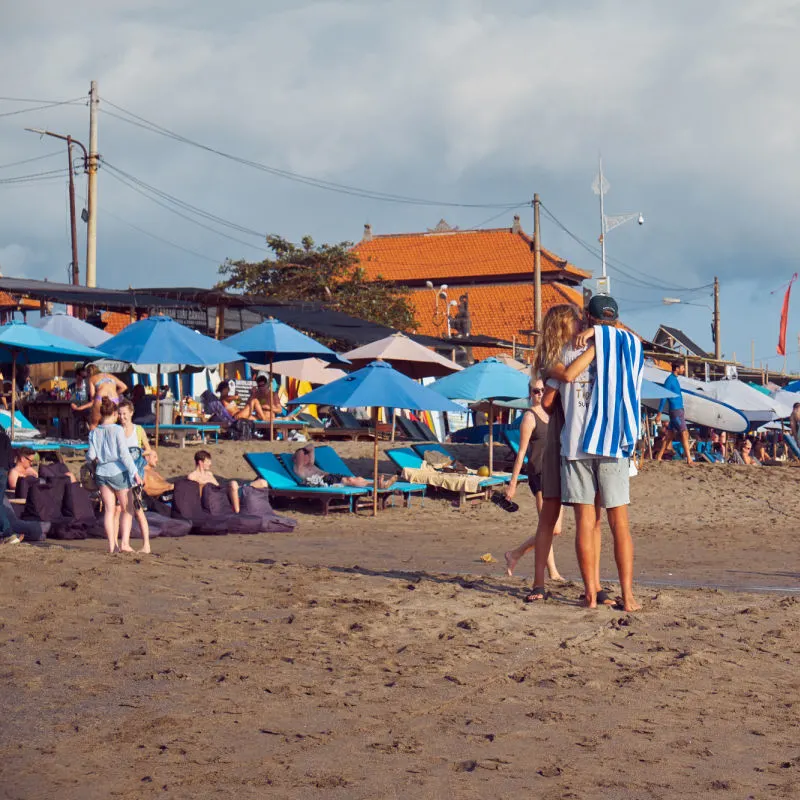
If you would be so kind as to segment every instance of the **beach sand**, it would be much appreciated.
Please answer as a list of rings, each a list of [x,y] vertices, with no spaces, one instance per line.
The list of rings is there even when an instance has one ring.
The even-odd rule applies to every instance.
[[[517,577],[506,577],[502,553],[534,530],[535,508],[525,485],[519,491],[520,512],[511,515],[488,503],[461,511],[439,498],[388,509],[377,518],[339,513],[323,517],[295,504],[296,533],[153,540],[154,557],[105,555],[100,539],[38,547],[4,547],[0,553],[0,590],[4,611],[0,628],[0,798],[126,798],[329,798],[567,798],[798,797],[800,754],[796,726],[800,681],[796,666],[800,640],[797,552],[799,469],[646,464],[631,486],[639,614],[579,608],[579,584],[553,585],[552,600],[526,606],[520,601],[532,569],[531,555],[521,562]],[[268,445],[227,443],[211,448],[219,476],[251,478],[240,452]],[[577,577],[570,520],[555,547],[560,570],[569,578]],[[189,470],[193,449],[161,448],[162,472],[173,476]],[[371,469],[371,444],[337,446],[357,472]],[[604,526],[603,577],[615,578],[609,533]],[[461,447],[459,455],[468,464],[484,463],[483,447]],[[488,551],[497,563],[479,560]]]

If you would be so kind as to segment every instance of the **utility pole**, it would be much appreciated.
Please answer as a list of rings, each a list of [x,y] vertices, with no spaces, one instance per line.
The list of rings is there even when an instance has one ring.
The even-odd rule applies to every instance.
[[[99,161],[97,146],[97,122],[99,99],[96,81],[92,81],[90,87],[90,141],[87,167],[88,179],[88,203],[86,274],[86,286],[91,287],[96,286],[97,213],[97,173]]]
[[[69,169],[69,195],[72,257],[71,266],[71,280],[74,285],[80,285],[80,279],[78,255],[77,230],[74,181],[74,170],[72,152],[72,144],[78,145],[83,150],[84,170],[86,170],[88,163],[88,154],[84,145],[79,141],[71,137],[41,129],[26,128],[25,130],[36,133],[42,136],[47,135],[67,142]]]
[[[540,343],[542,327],[542,306],[541,283],[541,252],[540,229],[540,199],[538,193],[535,193],[533,201],[534,220],[533,239],[534,271],[534,329],[536,333],[536,343],[537,349]]]
[[[715,275],[713,287],[714,305],[713,317],[714,333],[715,355],[716,360],[721,360],[721,343],[720,320],[719,291],[719,281]]]

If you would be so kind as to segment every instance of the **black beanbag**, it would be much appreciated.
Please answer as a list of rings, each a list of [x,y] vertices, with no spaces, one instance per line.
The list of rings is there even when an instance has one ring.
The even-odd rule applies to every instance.
[[[297,521],[289,517],[279,515],[272,509],[269,499],[269,490],[265,488],[255,488],[251,486],[244,486],[242,490],[241,503],[241,513],[259,518],[261,522],[260,530],[264,532],[292,532],[297,525]]]
[[[219,516],[210,514],[203,506],[200,493],[201,488],[199,484],[188,479],[181,479],[175,482],[172,509],[172,517],[189,521],[192,525],[190,533],[202,535],[224,535],[228,533],[252,532],[258,529],[261,520],[244,517],[231,513]]]
[[[201,504],[204,509],[213,518],[227,519],[228,533],[257,533],[262,530],[260,518],[242,513],[236,515],[231,504],[228,489],[211,484],[207,484],[203,487]]]

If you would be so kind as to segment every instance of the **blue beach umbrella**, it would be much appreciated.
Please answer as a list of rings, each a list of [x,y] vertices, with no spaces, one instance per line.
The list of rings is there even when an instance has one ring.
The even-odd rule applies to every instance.
[[[119,360],[135,363],[142,369],[148,369],[141,365],[156,366],[156,384],[160,384],[161,366],[174,364],[202,367],[242,360],[240,354],[223,343],[194,331],[166,316],[153,316],[126,326],[121,332],[104,343],[100,356],[106,355]],[[159,431],[159,392],[156,396],[156,420],[155,441],[157,446]]]
[[[493,405],[495,400],[509,401],[521,398],[527,398],[529,394],[529,379],[527,374],[508,366],[498,359],[490,357],[461,371],[437,380],[429,388],[449,398],[466,400],[472,402],[489,400],[489,472],[493,473]]]
[[[224,343],[238,352],[246,361],[256,364],[269,364],[269,374],[270,407],[272,406],[273,380],[273,364],[276,362],[314,357],[329,363],[348,364],[349,361],[307,335],[276,319],[270,318],[261,323],[224,339]],[[274,439],[273,416],[270,412],[270,440]]]
[[[0,327],[0,362],[12,364],[12,387],[16,386],[16,364],[29,364],[50,363],[62,360],[80,360],[100,358],[104,355],[97,350],[79,344],[19,322],[11,322]],[[16,391],[12,391],[11,419],[14,420]],[[15,426],[11,425],[11,438],[13,441]]]
[[[337,407],[372,407],[373,418],[376,423],[375,413],[378,407],[389,406],[402,409],[462,412],[462,408],[441,395],[403,375],[386,362],[375,361],[363,368],[294,400],[290,404],[312,403]],[[374,480],[377,485],[378,467],[378,443],[376,430],[374,442]],[[377,492],[373,492],[373,513],[377,515]]]
[[[641,390],[641,400],[669,399],[677,397],[677,393],[673,392],[654,382],[643,378]]]

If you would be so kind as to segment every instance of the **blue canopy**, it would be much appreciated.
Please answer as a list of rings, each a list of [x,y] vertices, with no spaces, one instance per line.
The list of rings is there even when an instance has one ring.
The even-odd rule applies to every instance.
[[[30,323],[35,328],[61,337],[71,342],[94,348],[98,347],[111,338],[110,334],[80,319],[64,313],[58,313],[40,317]]]
[[[41,330],[21,322],[13,321],[0,326],[0,363],[30,364],[49,363],[60,361],[94,359],[103,357],[103,353]]]
[[[223,343],[241,354],[244,359],[252,363],[264,364],[287,360],[315,357],[327,362],[345,364],[349,362],[330,349],[310,337],[274,318],[270,318],[257,325],[226,338]]]
[[[418,410],[463,412],[463,408],[402,374],[386,362],[374,361],[363,368],[291,401],[290,404],[314,404],[338,407],[389,407]]]
[[[242,360],[242,356],[223,343],[194,331],[166,316],[153,316],[129,325],[101,346],[102,352],[97,357],[107,356],[140,365],[153,365],[172,364],[198,366],[208,366]]]
[[[800,380],[796,381],[792,381],[783,387],[784,390],[790,392],[800,393]]]
[[[490,357],[461,371],[437,380],[429,388],[449,398],[472,401],[489,400],[511,400],[529,397],[529,378],[527,374],[508,366],[494,357]]]

